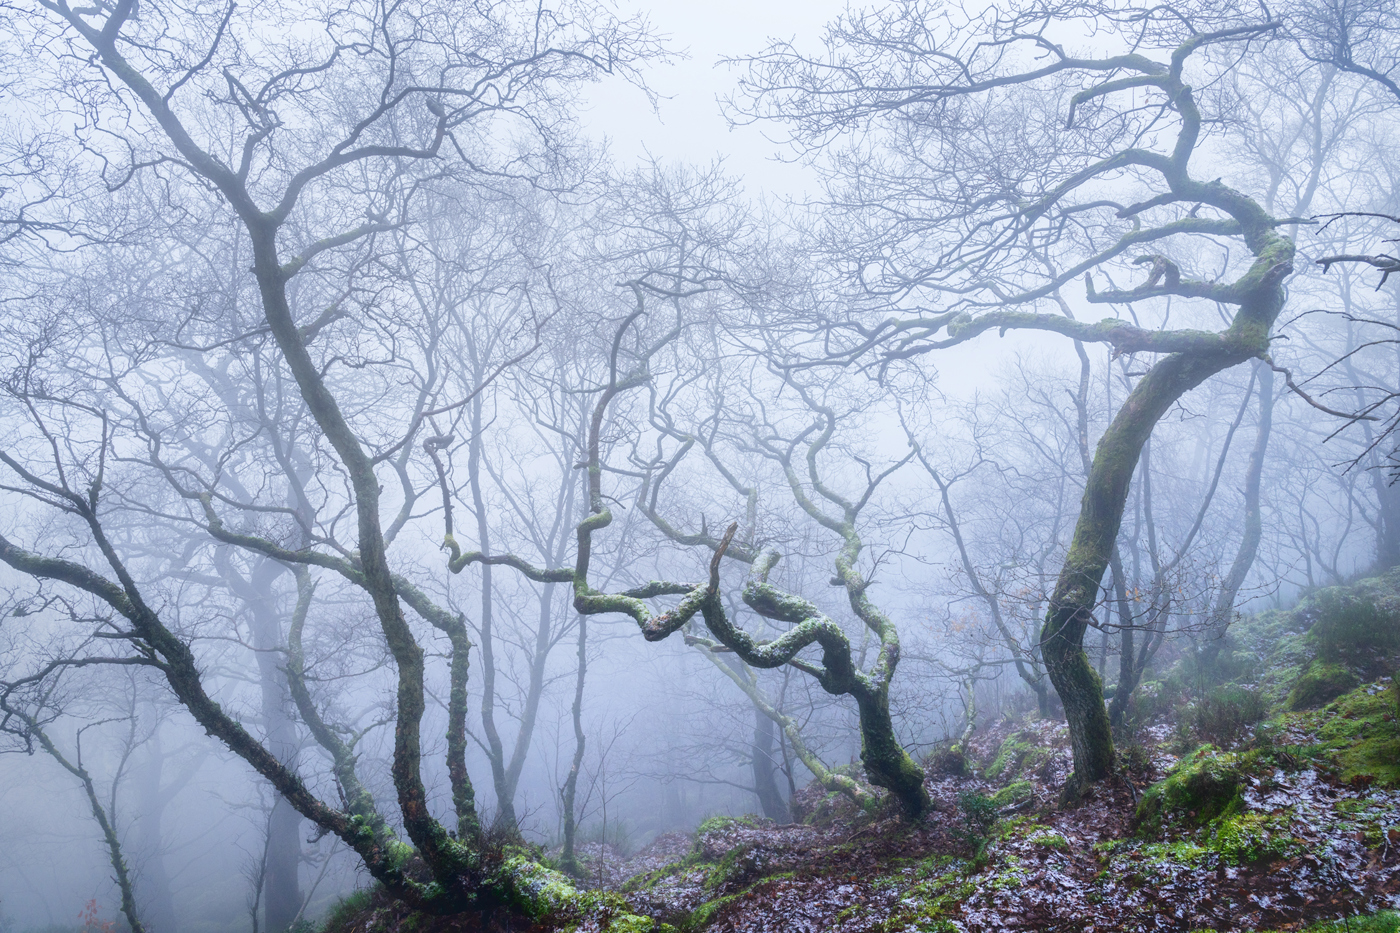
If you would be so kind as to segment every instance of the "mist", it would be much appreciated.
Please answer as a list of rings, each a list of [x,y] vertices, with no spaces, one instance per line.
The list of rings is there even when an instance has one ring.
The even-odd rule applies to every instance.
[[[1394,4],[887,4],[407,3],[220,5],[124,0],[82,8],[46,2],[0,4],[0,933],[83,931],[994,929],[1291,929],[1353,917],[1395,922],[1400,738],[1389,700],[1400,655],[1400,534],[1396,146],[1400,20]]]

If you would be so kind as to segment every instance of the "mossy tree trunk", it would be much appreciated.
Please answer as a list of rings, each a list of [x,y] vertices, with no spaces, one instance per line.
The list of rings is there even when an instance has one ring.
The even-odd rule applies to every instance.
[[[789,744],[800,762],[812,773],[818,784],[829,791],[844,794],[864,810],[871,810],[877,801],[866,786],[852,777],[832,771],[807,746],[796,721],[782,712],[763,692],[751,668],[742,663],[730,663],[733,654],[721,661],[714,649],[734,650],[691,632],[686,635],[686,642],[699,648],[707,658],[746,694],[756,711],[781,729],[784,759]],[[678,544],[719,550],[722,542],[704,530],[690,535],[679,530],[661,515],[658,499],[664,481],[698,443],[724,480],[746,501],[745,533],[739,537],[751,543],[755,537],[758,501],[758,488],[745,485],[727,468],[710,441],[669,428],[668,432],[681,445],[662,467],[646,474],[638,495],[638,507],[659,531]],[[841,535],[843,552],[858,555],[862,545],[854,527],[860,509],[843,500],[842,505],[850,510],[849,523],[823,515],[825,526]],[[820,514],[792,470],[791,453],[769,448],[768,454],[782,466],[799,505],[810,514]],[[731,540],[724,555],[752,567],[759,558],[776,560],[776,552],[766,556]],[[865,600],[858,605],[888,639],[895,631],[888,621]],[[864,590],[864,578],[849,574],[836,577],[850,595],[853,587]],[[818,452],[831,436],[825,431],[811,446]],[[754,611],[767,618],[762,602]],[[852,557],[846,556],[847,566],[853,568]],[[787,771],[788,782],[793,783],[792,771]],[[815,471],[815,457],[808,463]]]
[[[1202,138],[1203,118],[1184,70],[1223,48],[1232,56],[1279,33],[1284,24],[1272,19],[1221,24],[1178,9],[1171,20],[1108,21],[1092,6],[1000,15],[931,28],[924,6],[909,3],[886,15],[848,17],[822,58],[812,59],[784,43],[750,59],[738,113],[783,122],[800,152],[825,152],[835,134],[859,125],[873,157],[901,167],[901,174],[875,179],[853,163],[833,171],[830,204],[872,250],[850,284],[889,301],[893,309],[876,321],[858,311],[843,319],[818,318],[820,362],[851,364],[870,354],[881,374],[919,356],[950,349],[989,331],[1034,330],[1111,347],[1115,355],[1138,354],[1137,365],[1155,359],[1096,447],[1073,536],[1040,630],[1041,657],[1069,720],[1077,772],[1070,790],[1111,773],[1114,754],[1101,683],[1083,647],[1139,453],[1157,421],[1182,394],[1224,368],[1268,355],[1270,334],[1283,303],[1282,281],[1293,271],[1294,243],[1277,229],[1288,224],[1219,179],[1205,183],[1192,177],[1190,163]],[[927,121],[926,113],[972,106],[1025,125],[1024,101],[1007,88],[1035,96],[1048,84],[1075,89],[1059,121],[1034,120],[1036,144],[999,150],[956,126]],[[1233,281],[1220,277],[1192,279],[1167,253],[1174,249],[1196,256],[1201,240],[1215,242],[1224,256],[1248,255],[1249,267]],[[1080,35],[1085,29],[1114,31],[1123,53],[1081,55],[1045,41],[1043,27]],[[1115,306],[1116,315],[1091,323],[1037,309],[1081,281],[1087,302]],[[1167,301],[1189,302],[1210,317],[1216,307],[1237,309],[1225,330],[1167,329]],[[1095,293],[1093,275],[1120,275],[1124,258],[1149,268],[1148,280],[1134,288]],[[970,195],[963,165],[987,164],[989,187]],[[1147,105],[1160,117],[1153,134],[1143,135],[1136,116]],[[1085,238],[1066,238],[1067,229],[1096,231]],[[1150,307],[1160,324],[1138,324]],[[952,231],[929,242],[928,230]],[[851,64],[830,68],[831,57]]]
[[[1053,592],[1041,636],[1041,649],[1048,673],[1066,710],[1076,770],[1067,792],[1072,794],[1084,785],[1111,775],[1115,756],[1109,717],[1104,704],[1102,684],[1084,649],[1083,640],[1099,599],[1101,581],[1112,557],[1132,478],[1142,449],[1159,419],[1182,395],[1211,376],[1253,354],[1223,351],[1215,353],[1181,353],[1169,355],[1154,365],[1134,389],[1098,442],[1070,547]]]
[[[731,624],[717,596],[704,600],[699,607],[710,634],[751,666],[762,669],[791,664],[814,677],[827,693],[850,696],[856,701],[859,714],[862,763],[870,782],[890,791],[908,818],[918,820],[932,804],[923,784],[924,774],[895,737],[889,710],[889,683],[899,655],[899,644],[888,628],[871,671],[857,669],[850,643],[843,629],[808,601],[780,591],[768,584],[768,577],[780,556],[770,548],[758,556],[743,592],[744,603],[762,616],[794,626],[776,639],[761,643]],[[820,666],[796,659],[797,652],[814,643],[823,649]],[[644,628],[649,641],[664,637],[669,625]],[[712,588],[717,588],[720,549],[717,553],[712,571]],[[878,612],[867,604],[861,608],[873,615]],[[856,573],[849,564],[842,564],[849,573]],[[863,596],[863,587],[851,588]]]

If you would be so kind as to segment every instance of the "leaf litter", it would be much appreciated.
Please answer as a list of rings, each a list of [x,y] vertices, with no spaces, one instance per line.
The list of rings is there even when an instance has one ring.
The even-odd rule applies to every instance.
[[[597,844],[582,851],[590,867],[586,883],[622,892],[637,911],[669,924],[721,933],[951,931],[1226,931],[1299,929],[1311,922],[1400,907],[1400,791],[1381,789],[1311,764],[1252,776],[1240,794],[1236,817],[1254,833],[1237,852],[1199,827],[1172,824],[1152,835],[1138,831],[1137,804],[1148,785],[1175,765],[1166,726],[1147,727],[1139,735],[1151,758],[1148,772],[1102,782],[1072,808],[1057,805],[1071,761],[1063,723],[1004,721],[972,738],[967,758],[980,766],[970,776],[926,775],[933,806],[927,819],[912,827],[890,815],[869,817],[844,800],[808,787],[795,803],[815,817],[809,823],[781,826],[756,818],[707,821],[696,836],[667,833],[630,858]],[[970,793],[991,796],[1017,785],[983,845],[968,834],[961,801]],[[1315,731],[1293,723],[1281,740],[1303,747],[1317,740]],[[994,765],[1012,737],[1026,753]]]

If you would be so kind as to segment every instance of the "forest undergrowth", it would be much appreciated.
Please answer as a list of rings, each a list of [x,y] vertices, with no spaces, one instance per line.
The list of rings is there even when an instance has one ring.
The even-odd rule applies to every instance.
[[[1343,930],[1367,933],[1400,929],[1400,794],[1400,683],[1393,679],[1400,657],[1400,574],[1316,592],[1290,611],[1268,611],[1236,622],[1210,676],[1183,655],[1141,687],[1118,747],[1119,771],[1071,807],[1059,802],[1072,763],[1063,722],[1006,714],[980,728],[963,748],[941,748],[923,762],[933,810],[915,825],[901,821],[892,806],[872,815],[812,784],[793,804],[803,821],[784,826],[753,817],[713,817],[691,834],[666,833],[630,857],[602,843],[584,847],[582,882],[591,900],[561,913],[538,909],[501,927],[519,930],[820,931],[1126,931]],[[470,930],[481,928],[478,919],[420,917],[370,893],[331,917],[324,933]]]

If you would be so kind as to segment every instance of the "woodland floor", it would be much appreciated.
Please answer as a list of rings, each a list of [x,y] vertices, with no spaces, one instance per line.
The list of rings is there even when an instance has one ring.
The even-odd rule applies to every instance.
[[[863,813],[848,801],[810,786],[793,801],[804,822],[782,826],[757,818],[712,817],[693,834],[670,832],[631,856],[597,844],[581,848],[591,908],[557,919],[493,921],[491,930],[717,933],[851,933],[1025,931],[1332,931],[1400,933],[1400,710],[1400,687],[1375,672],[1400,665],[1400,578],[1398,574],[1324,592],[1294,610],[1263,613],[1240,625],[1233,642],[1238,674],[1217,687],[1197,688],[1183,661],[1161,681],[1143,687],[1134,738],[1119,747],[1123,770],[1071,806],[1059,804],[1071,763],[1065,726],[1052,720],[1004,718],[976,732],[961,755],[931,755],[926,783],[935,806],[919,824]],[[435,933],[482,928],[479,919],[413,917],[378,896],[363,895],[358,909],[339,912],[323,933]]]
[[[804,790],[809,823],[781,826],[754,817],[707,820],[696,834],[666,833],[629,858],[597,843],[583,847],[585,887],[620,893],[635,912],[682,931],[765,933],[890,933],[894,931],[1093,931],[1299,930],[1317,922],[1400,909],[1400,789],[1380,787],[1371,775],[1351,773],[1320,753],[1327,723],[1373,711],[1391,695],[1384,682],[1361,688],[1319,712],[1289,715],[1263,755],[1204,747],[1181,760],[1169,751],[1173,730],[1163,724],[1143,729],[1137,773],[1101,784],[1073,808],[1057,805],[1070,760],[1062,723],[1003,721],[975,735],[967,751],[971,774],[928,776],[934,810],[916,827],[894,818],[868,818],[844,801]],[[1173,770],[1234,761],[1241,779],[1232,814],[1201,823],[1189,809],[1148,833],[1137,816],[1148,787]],[[426,921],[382,905],[333,928],[339,933],[479,929],[465,919]],[[1384,915],[1364,925],[1340,924],[1335,929],[1398,930],[1394,915]],[[996,801],[980,824],[969,819],[969,800]],[[600,930],[597,918],[535,928]],[[1379,717],[1400,735],[1393,711]],[[1247,733],[1237,745],[1258,747],[1257,737]]]
[[[1172,828],[1145,837],[1134,834],[1137,802],[1151,781],[1166,774],[1178,760],[1166,748],[1171,730],[1162,725],[1146,730],[1152,770],[1100,785],[1079,806],[1058,808],[1059,789],[1070,765],[1063,724],[1004,722],[973,737],[969,755],[982,775],[1009,746],[1012,756],[1027,748],[1021,767],[1004,760],[996,778],[931,776],[928,785],[936,810],[915,829],[893,820],[864,821],[839,804],[816,825],[777,826],[762,820],[712,821],[696,837],[669,833],[627,860],[591,846],[591,868],[607,887],[624,892],[635,910],[679,927],[720,931],[824,931],[963,930],[1091,931],[1292,930],[1317,921],[1400,907],[1400,794],[1313,765],[1252,776],[1241,794],[1244,823],[1264,827],[1254,846],[1264,852],[1213,851],[1198,828]],[[981,853],[959,798],[972,792],[993,798],[999,791],[1015,800],[1000,808]],[[1289,747],[1315,745],[1319,737],[1298,726],[1287,737]]]
[[[1320,727],[1371,696],[1377,704],[1391,693],[1378,682],[1316,714],[1292,714],[1271,746],[1283,766],[1266,756],[1248,763],[1230,824],[1239,838],[1225,836],[1226,824],[1193,823],[1191,811],[1156,832],[1139,827],[1138,804],[1149,787],[1177,766],[1168,725],[1148,726],[1139,737],[1150,755],[1135,774],[1100,784],[1077,806],[1061,808],[1057,799],[1071,762],[1062,723],[1004,721],[977,734],[969,744],[970,775],[930,775],[927,784],[936,808],[913,828],[895,818],[867,818],[843,801],[805,790],[810,823],[781,826],[755,818],[709,820],[694,834],[663,834],[630,858],[597,844],[584,846],[585,887],[620,892],[634,911],[681,930],[758,933],[933,931],[1095,931],[1298,930],[1317,922],[1400,908],[1400,793],[1304,753],[1321,745]],[[471,929],[460,921],[400,926],[396,910],[364,913],[340,932]],[[968,800],[996,800],[996,810],[980,826],[970,823]],[[1239,756],[1207,746],[1187,758],[1230,761]],[[1400,929],[1386,916],[1370,929]],[[600,928],[595,919],[573,928],[581,932]]]

